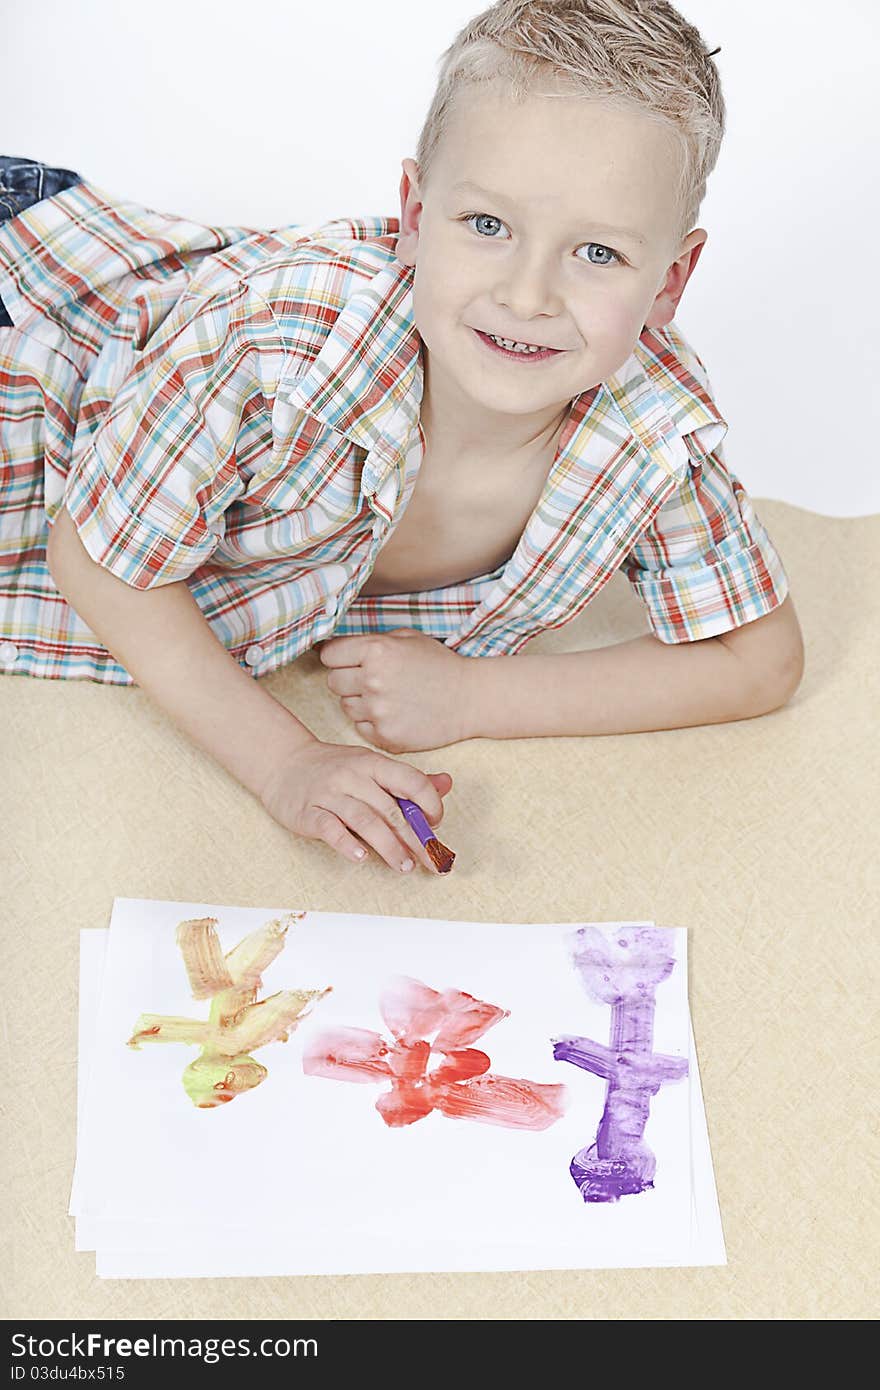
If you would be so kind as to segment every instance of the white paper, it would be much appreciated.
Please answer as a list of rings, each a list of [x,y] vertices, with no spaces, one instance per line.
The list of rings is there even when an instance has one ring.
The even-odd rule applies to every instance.
[[[231,1277],[290,1273],[288,1261],[267,1249],[249,1249],[233,1245],[197,1255],[194,1250],[205,1233],[194,1228],[168,1224],[149,1226],[136,1222],[96,1222],[92,1225],[91,1244],[79,1248],[97,1250],[97,1274],[104,1278]],[[691,1129],[694,1144],[692,1173],[694,1179],[692,1245],[686,1259],[656,1261],[653,1268],[665,1265],[714,1266],[727,1264],[694,1046],[692,1040]],[[619,1267],[635,1267],[624,1259]]]
[[[79,1208],[82,1174],[81,1155],[83,1151],[84,1118],[88,1088],[88,1075],[96,1041],[96,1027],[109,934],[109,928],[80,930],[78,1049],[77,1072],[77,1152],[68,1211],[71,1215],[76,1214]]]
[[[663,1086],[653,1099],[645,1138],[658,1159],[654,1189],[616,1203],[584,1204],[567,1170],[574,1152],[593,1141],[603,1105],[605,1081],[553,1058],[549,1038],[568,1032],[607,1042],[611,1010],[587,996],[568,956],[576,924],[485,924],[310,912],[290,929],[285,949],[265,974],[262,998],[280,988],[334,988],[289,1039],[258,1050],[269,1075],[259,1088],[214,1111],[198,1111],[186,1096],[179,1078],[195,1049],[172,1044],[130,1049],[124,1045],[140,1012],[206,1017],[207,1005],[193,1002],[173,934],[184,917],[215,916],[224,951],[267,920],[291,910],[115,900],[100,1007],[93,1012],[95,1050],[78,1161],[77,1248],[97,1248],[97,1269],[105,1278],[602,1267],[724,1262],[723,1245],[686,997],[686,932],[675,931],[677,965],[657,990],[654,1051],[690,1057],[690,1080]],[[388,1032],[378,1010],[379,990],[396,973],[414,976],[434,988],[459,988],[511,1011],[474,1044],[491,1055],[493,1073],[567,1085],[570,1105],[562,1119],[538,1134],[432,1115],[405,1128],[388,1130],[374,1106],[383,1085],[349,1083],[302,1074],[301,1051],[310,1031],[335,1024]]]
[[[695,1265],[727,1265],[727,1259],[704,1105],[695,1040],[691,1024],[690,1037],[689,1083],[691,1094],[691,1116],[693,1215],[695,1230],[694,1251],[700,1256],[688,1262]]]

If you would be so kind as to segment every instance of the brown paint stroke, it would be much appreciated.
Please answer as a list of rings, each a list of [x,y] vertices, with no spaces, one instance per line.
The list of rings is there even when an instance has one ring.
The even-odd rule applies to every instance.
[[[248,1054],[273,1041],[286,1041],[306,1013],[310,1004],[325,997],[331,990],[284,990],[258,1001],[263,972],[282,952],[290,923],[306,916],[301,912],[270,921],[251,933],[224,956],[221,951],[215,918],[190,919],[179,924],[176,937],[194,999],[212,999],[208,1020],[142,1014],[127,1045],[137,1050],[144,1043],[168,1042],[200,1046],[202,1052],[183,1072],[184,1088],[198,1108],[213,1108],[262,1083],[268,1070]]]

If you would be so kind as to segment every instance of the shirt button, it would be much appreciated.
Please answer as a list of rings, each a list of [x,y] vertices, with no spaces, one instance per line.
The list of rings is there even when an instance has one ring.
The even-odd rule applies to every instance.
[[[248,665],[252,667],[258,666],[264,658],[264,650],[261,646],[254,644],[247,648],[245,655],[245,660]]]
[[[12,664],[17,660],[19,652],[14,642],[8,641],[3,641],[0,645],[0,662]]]
[[[324,608],[325,615],[332,617],[336,613],[338,606],[338,599],[336,595],[332,595],[326,602]]]

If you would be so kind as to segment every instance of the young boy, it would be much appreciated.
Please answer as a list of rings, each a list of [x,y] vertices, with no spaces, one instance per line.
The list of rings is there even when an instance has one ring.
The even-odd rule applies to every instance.
[[[256,796],[279,823],[356,861],[371,847],[393,869],[429,862],[402,822],[394,796],[414,799],[438,825],[452,780],[385,756],[469,739],[622,733],[749,718],[783,705],[800,682],[803,644],[780,560],[720,449],[726,431],[702,364],[672,320],[708,236],[693,225],[721,142],[725,113],[716,70],[697,31],[663,0],[502,0],[467,25],[448,51],[415,159],[403,159],[400,215],[267,231],[198,225],[114,198],[84,180],[22,208],[0,228],[0,425],[2,436],[0,671],[141,685],[172,719]],[[531,657],[520,652],[535,634],[571,620],[620,567],[645,603],[652,632],[608,649]],[[322,743],[254,679],[318,645],[330,689],[370,748]]]

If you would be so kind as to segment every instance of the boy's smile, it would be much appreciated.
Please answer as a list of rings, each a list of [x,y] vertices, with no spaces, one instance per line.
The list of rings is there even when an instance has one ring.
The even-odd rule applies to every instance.
[[[414,160],[403,160],[398,259],[414,267],[413,310],[425,373],[422,419],[428,434],[438,425],[446,445],[489,461],[532,451],[553,434],[573,398],[617,371],[629,357],[643,329],[669,323],[707,237],[697,228],[676,245],[676,189],[681,156],[669,129],[646,116],[549,86],[517,105],[498,82],[459,90],[424,187]]]
[[[478,329],[474,329],[478,339],[496,355],[500,353],[514,361],[547,361],[558,354],[560,350],[547,345],[527,344],[494,334],[489,334]]]

